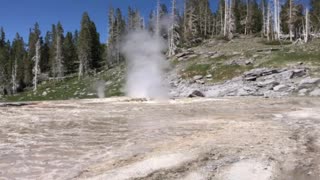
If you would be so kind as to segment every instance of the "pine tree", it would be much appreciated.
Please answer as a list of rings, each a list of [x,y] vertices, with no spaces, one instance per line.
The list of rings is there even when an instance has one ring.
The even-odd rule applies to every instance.
[[[76,46],[74,43],[74,38],[72,33],[71,32],[67,32],[66,36],[63,43],[63,56],[65,60],[64,62],[65,66],[65,70],[66,74],[68,74],[76,72],[76,66],[75,66],[77,61],[77,57]]]
[[[6,41],[5,33],[3,28],[1,26],[0,31],[0,92],[1,90],[0,94],[5,94],[5,95],[11,92],[10,81],[11,77],[11,70],[9,58],[10,52],[10,42]]]
[[[24,86],[23,81],[23,75],[24,69],[23,71],[24,62],[23,62],[25,54],[26,54],[24,44],[23,38],[17,33],[14,40],[13,39],[12,46],[10,55],[11,65],[11,77],[12,75],[11,82],[12,92],[16,94],[19,89],[21,90]]]
[[[45,36],[43,41],[42,37],[40,40],[42,45],[41,50],[41,55],[40,68],[43,74],[44,73],[49,73],[50,69],[50,54],[51,38],[51,32],[47,31],[46,35]]]
[[[317,33],[319,33],[320,31],[320,1],[318,0],[310,0],[311,9],[310,11],[310,15],[311,17],[310,18],[314,28],[314,32]]]
[[[120,45],[122,37],[125,33],[126,26],[125,21],[122,16],[121,10],[117,9],[115,13],[113,9],[109,9],[109,34],[107,50],[107,58],[108,64],[109,66],[113,66],[113,64],[119,64],[122,60],[123,58],[121,57],[120,50]],[[137,16],[135,11],[132,11],[129,7],[130,15],[129,20],[128,31],[132,31],[137,29],[135,28],[138,28],[136,17]]]
[[[78,75],[79,79],[83,76],[87,74],[89,74],[88,73],[90,69],[90,65],[92,61],[92,42],[90,29],[91,25],[91,21],[87,12],[85,12],[82,17],[81,24],[81,28],[80,32],[77,47],[78,45],[78,57],[80,62],[79,67]]]
[[[90,69],[97,69],[101,67],[102,60],[101,53],[100,35],[97,31],[95,23],[92,20],[90,23],[90,29],[91,44],[91,48],[92,60],[90,64]]]
[[[56,33],[54,38],[55,54],[54,64],[53,65],[55,70],[56,70],[53,76],[56,77],[60,78],[64,76],[64,61],[62,45],[63,45],[63,35],[64,31],[62,26],[60,22],[59,21],[56,27]]]

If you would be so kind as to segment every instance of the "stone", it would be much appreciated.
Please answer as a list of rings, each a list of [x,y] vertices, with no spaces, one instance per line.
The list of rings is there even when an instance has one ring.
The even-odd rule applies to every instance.
[[[199,56],[196,54],[192,54],[187,57],[189,59],[194,58]]]
[[[218,53],[215,51],[213,52],[207,52],[207,55],[212,56]]]
[[[205,97],[205,96],[201,91],[197,90],[193,91],[188,97],[190,98],[199,97]]]
[[[42,96],[47,96],[48,93],[45,91],[42,93]]]
[[[287,91],[288,90],[288,86],[284,85],[278,85],[274,87],[273,90],[276,91]]]
[[[265,76],[273,74],[280,73],[280,71],[276,69],[275,69],[259,68],[258,69],[254,69],[250,71],[244,73],[244,77],[254,77],[259,78],[257,77]]]
[[[312,96],[320,96],[320,89],[316,89],[311,92],[310,93],[309,95]]]
[[[265,87],[270,86],[268,87],[272,88],[276,86],[279,85],[279,82],[275,81],[277,80],[272,79],[271,80],[267,80],[262,82],[258,82],[257,85],[259,87]]]
[[[308,89],[301,89],[300,91],[299,89],[298,95],[301,96],[305,96],[308,91]]]
[[[308,91],[308,89],[303,89],[299,90],[299,93],[307,93]]]
[[[194,82],[195,81],[203,79],[203,76],[201,75],[197,75],[193,77]]]
[[[176,57],[179,58],[184,57],[190,54],[190,52],[184,52],[176,54]]]
[[[290,78],[294,78],[301,77],[305,76],[307,72],[306,73],[306,69],[294,69],[292,72],[292,74]]]
[[[221,56],[219,53],[217,53],[210,56],[211,59],[217,58]]]
[[[251,60],[246,60],[245,63],[245,65],[252,65],[253,64]]]
[[[258,54],[254,54],[253,57],[254,58],[258,58],[260,56]]]
[[[245,77],[244,80],[247,81],[256,81],[257,79],[257,77],[255,76],[248,76],[250,77]]]
[[[178,61],[182,61],[186,59],[185,57],[182,57],[178,58]]]
[[[308,77],[300,81],[299,86],[300,90],[302,88],[316,86],[320,83],[320,78],[314,78]]]
[[[212,74],[207,74],[209,75],[206,75],[207,80],[208,79],[212,78]]]
[[[196,80],[196,83],[201,84],[205,84],[205,81],[203,80]]]

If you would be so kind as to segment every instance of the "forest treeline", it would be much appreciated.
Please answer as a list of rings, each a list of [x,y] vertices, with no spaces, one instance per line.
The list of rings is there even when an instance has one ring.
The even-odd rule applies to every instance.
[[[76,75],[80,78],[98,71],[116,66],[125,60],[121,53],[121,41],[127,33],[137,30],[145,30],[157,36],[163,37],[168,43],[168,56],[174,55],[179,47],[190,47],[206,39],[217,37],[231,39],[240,35],[249,35],[260,36],[269,40],[286,40],[307,42],[315,37],[319,37],[320,23],[320,0],[310,0],[310,6],[306,7],[294,0],[217,0],[212,2],[217,3],[217,10],[212,11],[209,0],[183,0],[184,8],[177,8],[177,0],[173,0],[169,8],[158,0],[155,9],[151,11],[149,17],[142,17],[138,9],[128,8],[127,18],[123,14],[121,9],[109,7],[108,12],[108,38],[106,43],[101,43],[95,24],[86,12],[82,16],[80,31],[65,32],[61,23],[54,24],[49,32],[41,32],[38,22],[30,30],[29,39],[23,39],[18,32],[12,42],[6,39],[4,28],[0,27],[0,94],[14,94],[22,91],[28,87],[36,90],[39,82],[50,79],[61,79],[70,75]]]

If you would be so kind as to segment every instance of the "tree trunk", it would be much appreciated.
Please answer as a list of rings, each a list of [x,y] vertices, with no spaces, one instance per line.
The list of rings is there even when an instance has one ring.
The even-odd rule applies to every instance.
[[[14,65],[12,69],[12,92],[14,95],[17,91],[17,85],[18,87],[17,83],[17,79],[16,81],[17,77],[17,70],[18,66],[17,63],[17,59],[15,59]]]
[[[245,35],[247,35],[248,31],[248,27],[249,13],[249,0],[247,0],[246,6],[247,5],[246,13],[245,28]]]
[[[306,10],[305,17],[306,15],[305,20],[306,21],[305,24],[306,24],[305,27],[305,38],[304,39],[305,43],[307,43],[309,39],[308,40],[309,34],[309,29],[310,31],[309,22],[309,11],[307,7]]]
[[[39,38],[36,44],[36,54],[34,58],[33,56],[34,63],[35,61],[33,69],[34,76],[33,81],[34,88],[33,91],[37,91],[38,80],[38,76],[40,73],[40,69],[39,65],[40,59],[41,58],[40,55],[41,51],[40,53],[41,44],[40,46],[40,41]]]
[[[290,5],[289,6],[289,30],[290,40],[292,43],[293,39],[293,27],[292,12],[292,8],[293,4],[292,0],[289,0]]]
[[[271,12],[270,6],[270,2],[268,2],[267,13],[267,28],[266,26],[267,30],[267,40],[270,41],[270,15],[271,17],[270,10]]]
[[[225,8],[224,23],[224,36],[227,36],[227,30],[228,16],[229,18],[228,11],[228,0],[225,0]]]

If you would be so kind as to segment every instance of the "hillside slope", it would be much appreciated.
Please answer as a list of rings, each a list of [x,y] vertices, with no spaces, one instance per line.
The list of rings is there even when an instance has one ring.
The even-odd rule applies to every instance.
[[[201,45],[188,49],[183,49],[175,56],[168,59],[171,65],[167,72],[168,85],[170,83],[170,96],[175,97],[188,96],[195,91],[201,91],[204,95],[209,97],[226,96],[269,96],[274,97],[292,95],[311,95],[320,96],[320,91],[318,87],[320,83],[320,64],[320,40],[315,40],[311,43],[300,45],[293,45],[287,42],[266,42],[259,38],[251,38],[247,37],[227,41],[219,39],[213,39],[205,41]],[[27,91],[13,96],[1,97],[5,101],[23,101],[46,100],[58,100],[73,99],[94,98],[98,98],[98,89],[102,90],[107,97],[114,96],[119,96],[124,94],[123,86],[125,77],[125,66],[121,65],[112,69],[95,74],[80,80],[76,76],[67,78],[58,81],[54,80],[41,83],[37,92]]]

